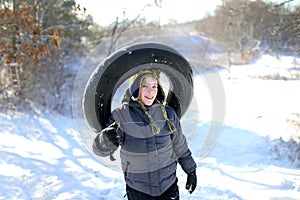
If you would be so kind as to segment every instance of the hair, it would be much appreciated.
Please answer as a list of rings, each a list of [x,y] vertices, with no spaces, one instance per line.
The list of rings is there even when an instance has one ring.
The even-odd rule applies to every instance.
[[[143,70],[145,71],[141,71],[132,77],[130,81],[131,83],[130,91],[131,95],[131,99],[139,104],[142,109],[149,120],[153,134],[159,134],[160,132],[160,128],[156,122],[154,121],[152,117],[147,110],[144,104],[141,102],[139,94],[139,90],[144,79],[145,78],[149,76],[153,77],[153,79],[157,80],[158,86],[158,93],[155,100],[155,103],[158,103],[161,107],[164,119],[166,120],[170,133],[172,133],[176,130],[174,126],[168,118],[167,113],[165,107],[166,101],[166,97],[162,87],[159,80],[160,78],[160,71],[156,70]]]

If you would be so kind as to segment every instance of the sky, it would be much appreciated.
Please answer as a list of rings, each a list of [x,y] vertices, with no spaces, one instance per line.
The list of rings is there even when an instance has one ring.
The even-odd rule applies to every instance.
[[[198,20],[208,15],[209,14],[213,14],[217,6],[222,5],[222,0],[211,0],[207,1],[195,0],[137,0],[76,0],[76,2],[87,9],[87,13],[92,15],[95,22],[102,26],[106,26],[111,24],[111,23],[115,22],[117,15],[121,22],[124,17],[124,10],[128,19],[133,19],[137,17],[141,12],[143,15],[148,21],[160,21],[161,24],[165,24],[170,22],[170,20],[174,20],[180,23],[188,21]],[[282,2],[285,0],[266,0],[266,2]],[[291,3],[291,5],[299,4],[300,1],[296,0]],[[161,2],[161,5],[159,7],[155,5],[155,2]],[[144,7],[149,3],[149,6]],[[145,10],[142,12],[143,8]]]
[[[149,21],[156,20],[156,21],[160,20],[162,24],[168,23],[170,19],[176,20],[178,22],[182,22],[201,18],[209,13],[213,13],[217,5],[221,4],[223,0],[212,0],[208,1],[192,0],[161,0],[161,9],[155,6],[154,0],[76,0],[76,2],[87,9],[87,13],[91,14],[94,18],[95,22],[101,25],[105,26],[110,24],[114,22],[117,15],[121,21],[124,9],[127,17],[132,19],[136,17],[143,9],[147,4],[152,5],[146,7],[143,13]]]

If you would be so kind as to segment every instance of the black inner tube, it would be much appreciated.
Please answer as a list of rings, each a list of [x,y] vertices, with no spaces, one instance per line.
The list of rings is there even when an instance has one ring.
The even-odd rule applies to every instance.
[[[192,67],[188,61],[179,53],[174,49],[165,45],[157,43],[142,43],[122,49],[113,54],[98,66],[90,78],[84,92],[83,105],[84,113],[90,127],[96,132],[101,131],[102,127],[106,126],[110,117],[112,98],[117,89],[123,82],[127,80],[133,75],[139,71],[145,69],[159,69],[167,75],[171,83],[167,98],[167,105],[172,106],[180,119],[183,116],[190,104],[193,96],[193,74]]]

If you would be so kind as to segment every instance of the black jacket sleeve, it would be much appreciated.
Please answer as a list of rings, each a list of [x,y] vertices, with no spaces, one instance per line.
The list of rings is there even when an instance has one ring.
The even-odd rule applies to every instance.
[[[172,121],[173,122],[176,129],[172,134],[171,132],[172,139],[173,149],[178,158],[178,161],[182,168],[184,172],[188,174],[196,170],[197,166],[192,156],[192,154],[189,148],[188,149],[188,144],[185,135],[184,135],[182,130],[180,121],[177,115],[173,109],[169,107],[167,111],[169,117]]]
[[[119,145],[118,126],[118,125],[111,117],[109,124],[106,128],[102,129],[100,133],[98,133],[93,142],[93,151],[96,155],[104,157],[110,155],[115,151],[116,151]]]

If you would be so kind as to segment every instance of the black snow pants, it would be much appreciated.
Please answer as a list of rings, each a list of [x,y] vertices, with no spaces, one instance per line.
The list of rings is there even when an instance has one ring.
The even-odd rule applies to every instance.
[[[179,189],[177,183],[177,179],[176,182],[169,187],[162,195],[158,196],[151,196],[149,195],[133,189],[134,188],[130,188],[127,184],[126,187],[127,196],[128,200],[179,200]]]

